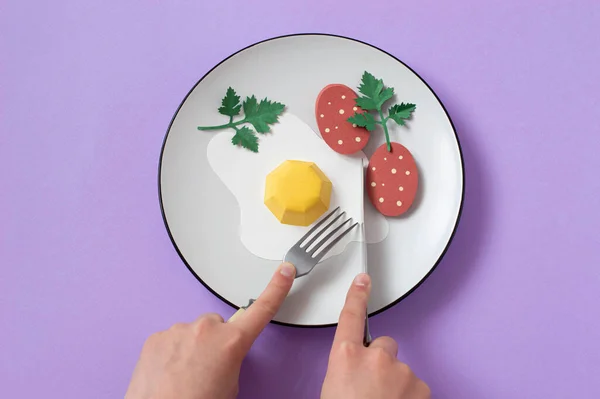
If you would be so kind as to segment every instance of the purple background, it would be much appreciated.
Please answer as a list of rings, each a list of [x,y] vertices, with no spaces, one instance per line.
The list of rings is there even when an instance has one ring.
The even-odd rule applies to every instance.
[[[451,114],[463,145],[466,170],[466,195],[463,218],[453,244],[435,273],[407,300],[371,320],[375,335],[391,335],[400,342],[400,355],[431,387],[438,398],[600,398],[600,233],[600,122],[600,4],[595,0],[567,6],[558,1],[505,1],[483,5],[478,1],[449,2],[349,1],[215,1],[44,1],[4,0],[0,6],[0,165],[1,171],[0,396],[4,398],[122,398],[144,338],[179,321],[190,321],[203,312],[217,311],[228,317],[233,311],[200,286],[178,258],[163,226],[157,198],[157,163],[165,129],[184,95],[205,72],[227,55],[258,40],[287,33],[326,32],[355,37],[385,49],[409,64],[433,87]],[[333,330],[295,329],[270,325],[254,347],[242,371],[240,398],[318,398]]]

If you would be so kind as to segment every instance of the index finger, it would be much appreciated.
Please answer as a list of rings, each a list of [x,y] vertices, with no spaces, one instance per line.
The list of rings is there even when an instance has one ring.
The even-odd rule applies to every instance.
[[[358,344],[362,344],[363,340],[365,322],[365,318],[367,310],[367,306],[371,288],[371,279],[367,274],[362,273],[356,276],[348,292],[344,306],[341,312],[334,340],[334,345],[338,345],[343,342],[349,341]]]
[[[282,263],[273,275],[269,283],[265,289],[255,302],[244,312],[231,323],[236,324],[246,332],[251,340],[253,342],[275,315],[292,287],[296,271],[294,266],[289,263]]]

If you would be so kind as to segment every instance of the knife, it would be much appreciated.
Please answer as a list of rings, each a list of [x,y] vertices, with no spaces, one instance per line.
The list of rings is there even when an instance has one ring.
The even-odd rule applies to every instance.
[[[368,268],[367,247],[365,225],[365,211],[364,213],[365,206],[364,202],[365,192],[365,177],[364,158],[361,161],[361,198],[361,250],[362,272],[368,274]],[[365,319],[364,334],[363,343],[365,347],[369,346],[372,340],[369,327],[368,313],[368,309],[366,310]]]

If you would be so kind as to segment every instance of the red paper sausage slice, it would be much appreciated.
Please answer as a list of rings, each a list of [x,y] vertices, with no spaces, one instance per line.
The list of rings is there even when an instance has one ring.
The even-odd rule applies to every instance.
[[[319,130],[325,142],[335,151],[342,154],[351,154],[362,150],[367,144],[369,137],[369,132],[364,128],[355,126],[346,120],[356,112],[363,112],[362,108],[356,107],[355,100],[357,97],[356,93],[350,88],[341,84],[332,84],[325,87],[320,93],[316,101],[316,117]]]
[[[370,160],[366,176],[366,187],[370,200],[378,211],[386,216],[398,216],[407,211],[413,203],[418,187],[418,172],[416,163],[411,153],[402,145],[396,142],[391,142],[392,149],[389,153],[385,143],[375,151]]]

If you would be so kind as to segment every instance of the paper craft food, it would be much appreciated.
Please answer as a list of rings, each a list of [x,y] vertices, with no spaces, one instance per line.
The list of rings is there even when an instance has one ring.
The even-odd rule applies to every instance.
[[[348,122],[365,127],[370,133],[378,124],[383,127],[386,142],[375,151],[370,160],[367,175],[367,188],[370,200],[378,211],[386,216],[398,216],[407,211],[414,201],[418,184],[418,175],[416,163],[409,151],[404,146],[390,140],[387,124],[390,120],[403,127],[416,109],[416,104],[406,103],[395,104],[388,108],[387,115],[383,108],[384,104],[394,97],[394,88],[385,86],[382,80],[365,71],[363,74],[359,90],[362,95],[355,100],[357,106],[368,112],[357,112],[348,118]],[[374,110],[379,119],[369,112]]]
[[[405,212],[412,205],[418,186],[418,172],[416,164],[410,152],[403,146],[396,142],[391,142],[391,151],[387,151],[386,145],[380,146],[373,155],[369,163],[366,178],[367,192],[372,203],[379,212],[386,216],[397,216]]]
[[[316,116],[318,127],[322,137],[329,147],[335,151],[342,154],[353,154],[363,149],[367,144],[369,137],[369,133],[364,127],[360,127],[352,123],[347,120],[349,116],[356,112],[361,113],[364,111],[354,102],[358,95],[350,88],[341,84],[331,84],[322,89],[316,101]]]
[[[280,165],[289,160],[309,161],[315,163],[331,182],[333,186],[328,211],[339,206],[358,221],[363,209],[363,189],[361,174],[369,160],[364,156],[343,156],[333,152],[309,125],[289,111],[283,113],[279,118],[279,122],[272,126],[272,133],[260,140],[260,153],[256,153],[231,145],[231,134],[229,130],[215,132],[207,147],[207,161],[217,177],[232,195],[239,209],[239,224],[237,230],[241,242],[247,251],[260,258],[271,260],[281,260],[282,255],[308,231],[307,227],[283,224],[264,203],[266,177]],[[373,207],[367,206],[365,210],[365,219],[368,243],[382,242],[390,231],[386,218]],[[343,239],[325,258],[341,254],[345,249],[347,244],[360,238],[360,234],[351,234]]]
[[[281,223],[298,226],[308,226],[318,219],[329,207],[332,188],[332,183],[315,163],[293,160],[288,160],[279,165],[276,169],[267,175],[266,181],[264,203]]]
[[[279,115],[284,111],[286,105],[264,98],[259,102],[255,96],[248,97],[240,104],[240,98],[233,88],[229,87],[224,97],[221,101],[221,107],[217,108],[219,113],[229,117],[229,123],[212,126],[198,126],[197,129],[203,131],[218,130],[228,128],[234,129],[235,133],[231,139],[231,143],[236,146],[240,146],[253,152],[257,153],[259,148],[258,138],[255,133],[264,134],[270,132],[270,125],[277,123]],[[234,121],[234,117],[238,116],[243,109],[244,115],[243,119]],[[255,127],[256,133],[252,130],[249,126]]]

